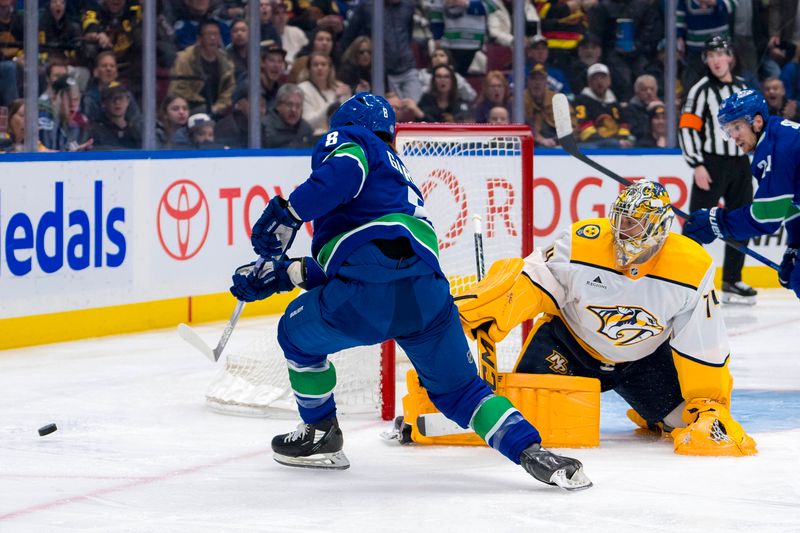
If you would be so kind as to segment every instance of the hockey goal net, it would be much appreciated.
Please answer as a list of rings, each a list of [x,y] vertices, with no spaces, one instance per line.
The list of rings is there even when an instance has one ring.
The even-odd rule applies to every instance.
[[[477,281],[474,238],[472,221],[475,214],[482,218],[483,246],[486,269],[497,259],[529,254],[532,250],[533,230],[532,201],[533,141],[530,129],[521,125],[399,124],[395,148],[423,194],[427,211],[434,224],[439,237],[440,261],[456,296]],[[210,408],[221,413],[253,416],[279,416],[297,411],[289,384],[285,360],[276,340],[276,325],[241,351],[228,353],[223,369],[207,390],[206,401]],[[336,403],[340,414],[378,412],[387,421],[395,415],[395,364],[405,357],[399,349],[395,358],[395,344],[389,341],[380,345],[346,350],[329,356],[337,370]],[[508,371],[513,367],[523,342],[522,328],[518,328],[497,349],[499,371]]]

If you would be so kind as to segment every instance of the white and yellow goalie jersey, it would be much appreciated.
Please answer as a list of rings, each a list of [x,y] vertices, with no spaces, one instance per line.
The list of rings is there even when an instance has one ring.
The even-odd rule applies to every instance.
[[[611,226],[606,217],[576,222],[543,252],[538,250],[524,259],[507,259],[495,262],[484,280],[458,299],[461,320],[467,334],[486,324],[489,336],[497,343],[519,323],[540,314],[560,316],[580,345],[591,355],[600,361],[618,363],[638,360],[651,354],[669,340],[684,399],[710,398],[729,406],[732,379],[728,370],[729,348],[718,297],[714,291],[714,267],[711,257],[700,245],[681,235],[670,233],[659,252],[648,261],[623,272],[616,266]]]
[[[669,339],[684,398],[712,398],[728,406],[732,382],[727,366],[729,355],[727,336],[713,280],[715,270],[711,257],[700,245],[682,235],[671,233],[658,253],[651,259],[624,272],[616,267],[611,228],[607,218],[580,220],[562,234],[552,246],[525,259],[523,272],[543,295],[534,315],[549,308],[561,316],[573,335],[588,353],[600,360],[613,363],[635,361],[651,354]]]

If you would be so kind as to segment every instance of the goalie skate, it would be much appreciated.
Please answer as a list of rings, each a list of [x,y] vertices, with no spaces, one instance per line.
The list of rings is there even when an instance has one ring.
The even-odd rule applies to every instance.
[[[560,456],[542,448],[538,443],[523,451],[520,457],[521,466],[536,479],[550,485],[555,485],[567,491],[572,491],[590,488],[592,483],[583,471],[581,462],[572,458]]]
[[[343,436],[335,417],[315,424],[300,423],[294,432],[275,436],[272,441],[272,448],[274,452],[274,460],[279,463],[288,466],[321,469],[343,470],[349,468],[350,464],[348,459],[342,450],[343,444]]]

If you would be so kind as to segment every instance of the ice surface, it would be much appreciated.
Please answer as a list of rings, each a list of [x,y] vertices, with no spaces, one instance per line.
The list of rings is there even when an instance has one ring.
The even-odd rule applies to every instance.
[[[273,461],[267,445],[274,434],[294,429],[295,420],[237,418],[215,414],[204,408],[204,391],[218,368],[179,339],[174,329],[4,351],[0,357],[0,532],[79,531],[83,532],[318,531],[324,532],[421,531],[596,531],[621,532],[800,531],[800,303],[788,290],[761,290],[757,307],[726,307],[733,357],[731,366],[736,382],[732,411],[758,442],[759,456],[747,458],[704,458],[675,456],[669,441],[638,438],[624,415],[625,403],[613,393],[603,395],[601,447],[562,451],[581,459],[595,487],[570,494],[541,484],[489,448],[398,446],[377,437],[391,425],[368,415],[341,420],[351,469],[339,473],[286,468]],[[231,338],[231,346],[248,344],[267,319],[243,320]],[[222,323],[197,327],[208,343],[217,343]],[[53,421],[59,426],[55,433],[39,438],[36,429]]]

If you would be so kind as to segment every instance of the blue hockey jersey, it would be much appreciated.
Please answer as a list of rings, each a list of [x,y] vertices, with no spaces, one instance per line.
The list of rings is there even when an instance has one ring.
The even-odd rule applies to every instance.
[[[726,221],[734,238],[741,240],[754,236],[773,233],[779,229],[781,224],[785,225],[790,246],[800,246],[800,124],[776,116],[769,119],[764,132],[758,142],[751,165],[753,175],[759,183],[755,193],[753,203],[731,211],[727,214]]]
[[[329,132],[318,141],[312,155],[312,172],[308,179],[290,194],[289,203],[303,221],[313,221],[312,253],[329,277],[333,276],[350,253],[367,242],[378,239],[407,238],[416,254],[436,271],[441,272],[438,260],[438,241],[432,224],[428,219],[421,192],[415,185],[409,172],[393,149],[369,130],[360,126],[348,126]]]

